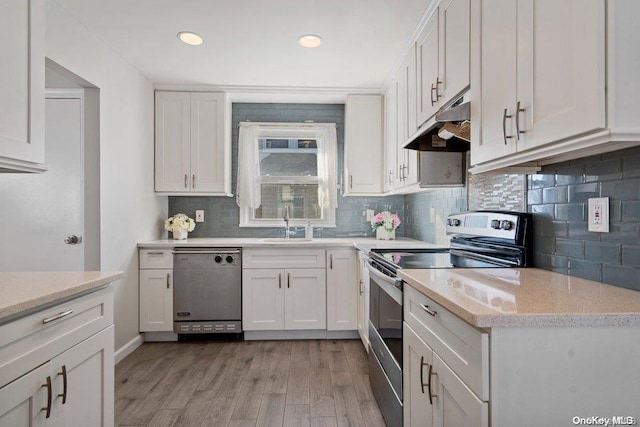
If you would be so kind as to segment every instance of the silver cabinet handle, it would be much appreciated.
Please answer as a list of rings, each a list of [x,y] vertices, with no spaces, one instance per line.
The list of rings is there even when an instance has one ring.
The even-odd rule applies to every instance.
[[[436,311],[432,311],[429,307],[428,305],[420,304],[421,307],[430,315],[435,317],[437,313]]]
[[[164,252],[147,252],[147,255],[164,255]]]
[[[363,282],[360,278],[359,283],[359,292],[361,296],[363,293]]]
[[[331,270],[333,267],[333,256],[331,253],[329,256],[329,262],[330,260],[329,267]]]
[[[520,138],[520,134],[524,134],[526,132],[524,131],[520,131],[519,117],[521,112],[525,112],[525,109],[521,108],[520,107],[521,103],[519,100],[517,103],[515,116],[516,134],[516,139],[519,140]]]
[[[506,120],[513,117],[512,115],[508,115],[507,112],[508,111],[505,107],[503,114],[503,124],[502,122],[503,134],[504,144],[507,145],[507,139],[511,139],[513,137],[511,136],[507,136],[506,133]]]
[[[58,397],[62,397],[62,404],[66,403],[67,394],[68,384],[66,365],[63,365],[62,368],[61,372],[56,375],[64,377],[63,378],[63,392],[62,394],[58,394]]]
[[[42,323],[45,324],[58,320],[67,316],[73,313],[73,310],[68,310],[64,312],[63,312],[51,317],[43,319]]]
[[[432,372],[433,364],[429,364],[429,370],[428,374],[429,378],[428,386],[429,400],[431,405],[433,405],[433,401],[432,399],[433,397],[437,397],[437,394],[433,394],[431,386],[432,382],[432,376],[434,376],[438,374],[434,372]]]
[[[195,189],[196,183],[196,176],[194,173],[192,176],[192,189]]]
[[[170,273],[167,273],[166,280],[166,288],[169,289],[170,289]]]
[[[290,273],[287,273],[287,288],[290,288]]]
[[[349,188],[352,189],[353,187],[353,176],[354,175],[350,174],[349,179]]]
[[[436,92],[435,90],[436,96],[436,103],[438,99],[443,97],[444,96],[439,93],[439,85],[443,83],[443,82],[439,80],[439,75],[436,80],[436,86],[435,84]]]
[[[437,93],[437,88],[432,83],[431,85],[431,89],[430,98],[432,108],[435,104],[437,100],[437,97],[434,101],[434,93]]]
[[[41,408],[42,411],[46,411],[46,418],[49,418],[51,414],[52,402],[52,386],[51,377],[47,375],[46,384],[42,385],[43,388],[47,388],[47,406],[43,408]]]
[[[184,177],[184,188],[187,189],[188,187],[188,174],[185,174]]]
[[[423,395],[425,392],[424,388],[426,384],[424,382],[423,376],[424,370],[424,366],[429,364],[424,362],[424,356],[421,356],[420,369],[420,377],[421,391]]]
[[[282,275],[280,272],[278,275],[278,285],[281,290],[282,287]]]
[[[389,177],[388,181],[390,185],[392,182],[392,170],[390,170],[389,173]]]
[[[69,236],[68,236],[64,239],[64,243],[70,245],[74,245],[80,243],[82,239],[79,237],[75,235],[71,235]]]

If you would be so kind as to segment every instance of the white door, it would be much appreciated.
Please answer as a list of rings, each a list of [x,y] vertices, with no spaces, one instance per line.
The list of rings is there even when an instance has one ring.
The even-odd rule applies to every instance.
[[[439,15],[440,9],[439,5],[434,11],[418,38],[416,45],[417,77],[417,123],[418,127],[428,120],[435,113],[439,107],[439,99],[437,92],[441,87],[438,62],[439,58]]]
[[[140,270],[139,274],[140,278],[140,332],[162,331],[169,332],[173,331],[173,278],[171,269],[150,269],[148,270]]]
[[[480,70],[475,70],[480,77],[478,86],[472,85],[472,91],[477,94],[474,99],[479,98],[480,108],[474,110],[472,121],[479,130],[479,136],[473,139],[473,146],[471,150],[471,164],[478,164],[516,152],[515,129],[513,118],[516,105],[517,77],[517,18],[518,2],[511,0],[480,0],[479,5],[480,10],[477,15],[481,17],[479,22],[481,42]]]
[[[384,109],[385,113],[384,126],[385,135],[384,140],[385,153],[384,160],[384,184],[383,188],[385,192],[392,191],[398,178],[396,174],[397,164],[397,86],[397,82],[391,82],[385,93],[384,100]]]
[[[285,304],[284,317],[284,329],[289,330],[309,330],[326,329],[327,325],[326,318],[326,296],[325,269],[291,269],[285,271],[286,278],[285,279],[286,286],[284,304]]]
[[[39,174],[1,174],[0,179],[0,193],[3,199],[3,207],[0,211],[0,231],[6,244],[0,245],[0,271],[43,271],[84,270],[84,241],[76,244],[65,244],[65,238],[72,236],[82,237],[84,228],[84,162],[82,149],[83,137],[83,102],[81,94],[74,98],[47,98],[45,106],[46,172]]]
[[[327,330],[357,330],[358,278],[357,267],[356,251],[352,249],[344,249],[327,251],[327,324]]]
[[[191,171],[191,151],[190,94],[182,92],[156,92],[155,99],[155,191],[162,192],[186,192],[191,191],[192,182]]]
[[[425,344],[405,322],[403,328],[403,404],[404,425],[408,427],[433,427],[434,397],[429,398],[429,385],[433,375],[429,376],[430,366],[433,374],[433,350]],[[437,392],[433,388],[431,392],[432,396]]]
[[[243,301],[242,308],[242,314],[243,330],[247,331],[264,330],[283,330],[285,325],[284,318],[284,288],[285,272],[281,269],[244,269],[242,273],[242,297]]]
[[[470,0],[446,0],[441,3],[440,32],[440,46],[439,75],[442,82],[439,92],[443,95],[442,101],[446,102],[461,92],[469,86],[470,72]]]
[[[225,165],[224,110],[225,95],[221,93],[191,93],[190,97],[191,101],[191,145],[190,160],[191,169],[190,186],[192,192],[225,192]]]
[[[568,0],[560,2],[552,0],[519,0],[518,5],[518,63],[517,67],[518,81],[517,99],[523,111],[519,112],[519,127],[523,134],[519,134],[518,151],[539,146],[547,143],[605,127],[605,2],[598,0]],[[515,114],[515,106],[510,106]]]

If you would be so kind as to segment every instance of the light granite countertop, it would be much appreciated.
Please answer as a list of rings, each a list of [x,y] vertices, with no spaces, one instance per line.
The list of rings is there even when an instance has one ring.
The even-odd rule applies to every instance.
[[[459,269],[401,270],[398,275],[412,287],[472,325],[481,328],[508,327],[585,326],[609,326],[640,325],[640,292],[534,268],[483,268],[479,269]]]
[[[105,286],[114,281],[124,277],[123,272],[84,271],[86,272],[0,272],[0,323],[6,322],[59,302],[73,298]]]
[[[309,241],[293,238],[288,241],[282,241],[274,242],[264,238],[189,238],[185,240],[162,239],[138,243],[138,247],[144,249],[170,249],[176,247],[231,247],[254,248],[274,248],[293,247],[316,248],[353,247],[366,252],[374,248],[434,248],[443,246],[406,238],[394,240],[377,240],[372,237],[344,237],[342,238],[316,238]]]

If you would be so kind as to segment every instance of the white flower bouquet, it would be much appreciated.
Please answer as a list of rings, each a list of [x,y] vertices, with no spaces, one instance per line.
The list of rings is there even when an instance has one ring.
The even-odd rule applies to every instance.
[[[192,232],[195,228],[195,221],[191,218],[184,214],[180,213],[168,218],[165,222],[165,229],[173,233],[175,239],[186,239],[187,232]]]

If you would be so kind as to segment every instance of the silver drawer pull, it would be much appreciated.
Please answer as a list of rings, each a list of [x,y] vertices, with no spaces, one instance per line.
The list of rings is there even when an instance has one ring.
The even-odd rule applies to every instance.
[[[164,255],[164,252],[147,252],[147,254],[152,256],[157,255]]]
[[[420,305],[426,312],[432,316],[436,317],[437,312],[430,309],[428,305],[420,304]]]
[[[64,312],[62,312],[54,316],[44,319],[42,320],[43,324],[46,324],[60,319],[69,315],[73,313],[73,310],[68,310]]]

